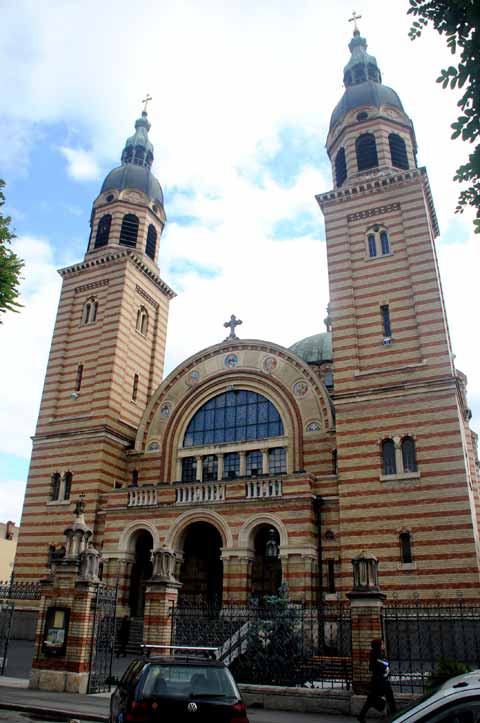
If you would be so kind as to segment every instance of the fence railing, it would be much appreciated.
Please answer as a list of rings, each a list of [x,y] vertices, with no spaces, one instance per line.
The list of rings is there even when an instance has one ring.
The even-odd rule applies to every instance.
[[[220,482],[198,482],[196,483],[176,484],[176,504],[208,503],[209,502],[225,502],[225,484]]]
[[[36,600],[40,599],[41,591],[40,584],[37,582],[15,582],[17,581],[10,582],[6,581],[4,582],[0,582],[0,600]]]
[[[473,669],[480,667],[480,604],[467,603],[461,600],[443,601],[420,601],[410,602],[389,600],[383,610],[383,626],[391,673],[389,678],[395,690],[407,692],[420,693],[434,686],[441,678],[443,669],[446,679],[455,674],[455,664],[462,663]]]

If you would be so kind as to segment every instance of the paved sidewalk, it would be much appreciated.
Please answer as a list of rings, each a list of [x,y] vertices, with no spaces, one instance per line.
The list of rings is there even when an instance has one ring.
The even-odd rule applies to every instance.
[[[24,679],[0,677],[0,709],[20,710],[19,711],[68,716],[90,721],[108,721],[110,693],[105,693],[93,695],[83,695],[34,690],[27,689],[28,681]],[[251,723],[352,723],[355,719],[349,716],[321,714],[311,714],[249,708],[248,715]]]

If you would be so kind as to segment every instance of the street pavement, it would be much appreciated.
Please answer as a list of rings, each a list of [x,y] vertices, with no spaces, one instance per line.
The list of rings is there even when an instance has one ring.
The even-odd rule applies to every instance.
[[[68,721],[73,717],[89,723],[100,721],[108,721],[110,693],[105,693],[90,695],[84,695],[33,690],[26,688],[28,681],[24,679],[0,678],[0,722],[7,721],[11,723],[24,723],[29,720],[34,720],[40,723],[56,720]],[[351,723],[355,720],[352,716],[321,714],[312,714],[250,708],[248,712],[249,720],[253,723]],[[35,717],[26,717],[28,714],[35,714]]]

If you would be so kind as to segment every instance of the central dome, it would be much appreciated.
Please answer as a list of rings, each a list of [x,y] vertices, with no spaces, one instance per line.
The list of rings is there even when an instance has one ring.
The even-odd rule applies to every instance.
[[[320,363],[332,361],[332,335],[330,331],[325,332],[310,336],[299,341],[290,346],[289,350],[296,354],[308,363]]]
[[[112,170],[107,176],[104,181],[101,189],[101,193],[108,191],[115,190],[135,189],[141,191],[147,195],[151,201],[156,201],[163,206],[163,193],[159,182],[148,167],[136,165],[130,163],[118,167]]]

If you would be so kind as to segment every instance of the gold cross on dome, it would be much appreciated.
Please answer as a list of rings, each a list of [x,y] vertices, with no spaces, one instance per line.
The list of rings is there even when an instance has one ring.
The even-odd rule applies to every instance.
[[[143,112],[147,112],[147,106],[148,102],[152,100],[152,97],[147,93],[146,97],[142,100],[142,104],[143,102],[144,104]]]
[[[358,20],[362,18],[362,16],[361,15],[357,15],[355,10],[354,9],[352,17],[347,21],[351,22],[354,21],[354,32],[358,32],[357,21]]]

